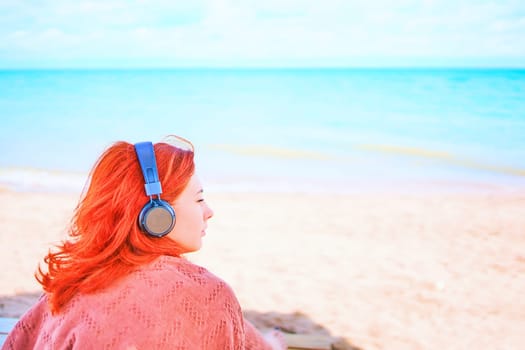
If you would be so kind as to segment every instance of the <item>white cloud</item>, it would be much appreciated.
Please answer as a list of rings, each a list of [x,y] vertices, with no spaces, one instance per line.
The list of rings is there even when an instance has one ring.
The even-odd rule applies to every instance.
[[[472,1],[459,3],[454,1],[407,1],[287,0],[250,1],[216,0],[181,2],[168,0],[155,2],[139,1],[131,2],[115,0],[103,2],[45,1],[37,8],[26,3],[0,4],[0,64],[12,57],[23,58],[28,62],[37,57],[64,62],[102,60],[106,57],[121,58],[123,62],[148,62],[182,63],[201,62],[227,64],[297,62],[365,62],[369,59],[387,62],[389,58],[420,58],[525,57],[525,21],[525,8],[517,1]]]

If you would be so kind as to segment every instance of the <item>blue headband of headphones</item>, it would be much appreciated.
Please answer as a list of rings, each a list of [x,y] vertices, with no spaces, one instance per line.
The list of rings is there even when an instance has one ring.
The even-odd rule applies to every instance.
[[[157,170],[156,162],[153,145],[151,142],[141,142],[134,145],[145,181],[145,185],[144,185],[146,194],[151,197],[151,196],[156,195],[160,198],[160,194],[162,193],[162,189]]]

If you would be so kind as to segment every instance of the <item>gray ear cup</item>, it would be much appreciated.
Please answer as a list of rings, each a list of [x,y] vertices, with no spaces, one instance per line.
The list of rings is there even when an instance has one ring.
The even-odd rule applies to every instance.
[[[162,237],[168,234],[174,227],[176,219],[175,213],[172,207],[165,201],[158,199],[153,199],[144,206],[139,215],[139,227],[146,233],[155,237]]]

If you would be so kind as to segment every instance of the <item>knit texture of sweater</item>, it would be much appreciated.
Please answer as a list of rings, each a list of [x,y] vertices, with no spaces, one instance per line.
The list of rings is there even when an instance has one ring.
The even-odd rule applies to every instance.
[[[2,350],[53,349],[124,349],[128,350],[151,349],[206,350],[252,349],[271,350],[259,332],[244,318],[238,301],[230,287],[223,281],[204,268],[196,265],[183,258],[163,256],[152,263],[142,267],[103,290],[92,294],[77,294],[57,315],[51,315],[46,294],[20,319],[6,339]]]

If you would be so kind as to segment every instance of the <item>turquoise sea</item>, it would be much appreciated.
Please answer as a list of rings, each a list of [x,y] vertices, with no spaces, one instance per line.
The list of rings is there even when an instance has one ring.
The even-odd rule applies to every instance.
[[[178,134],[191,140],[196,146],[199,173],[209,188],[220,190],[300,191],[319,192],[329,191],[344,192],[361,188],[380,189],[390,186],[411,186],[430,187],[435,184],[453,188],[478,187],[525,188],[525,69],[162,69],[142,70],[0,70],[0,185],[22,190],[80,190],[86,174],[104,148],[116,140],[135,142],[147,140],[158,141],[166,134]]]

